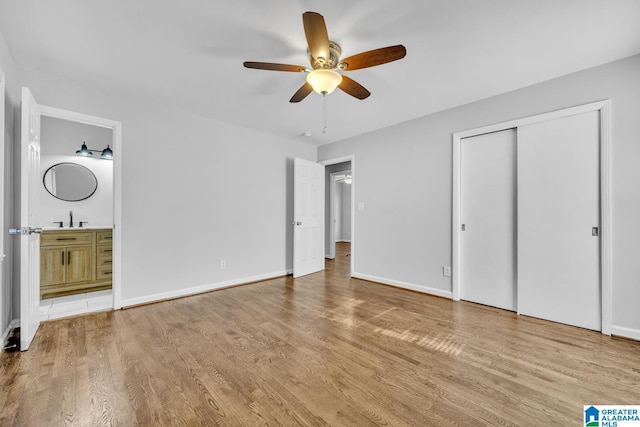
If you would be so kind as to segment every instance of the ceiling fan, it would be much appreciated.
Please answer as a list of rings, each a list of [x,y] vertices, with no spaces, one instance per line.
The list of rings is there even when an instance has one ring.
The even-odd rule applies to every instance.
[[[325,95],[332,92],[337,87],[353,97],[361,100],[366,98],[371,94],[366,88],[347,76],[336,71],[351,71],[375,66],[405,58],[406,50],[403,45],[397,45],[371,50],[341,59],[341,47],[329,39],[323,16],[315,12],[306,12],[302,15],[305,34],[307,41],[311,69],[298,65],[246,61],[243,65],[247,68],[276,71],[297,72],[307,72],[306,81],[289,101],[295,103],[300,102],[314,90],[319,93]]]

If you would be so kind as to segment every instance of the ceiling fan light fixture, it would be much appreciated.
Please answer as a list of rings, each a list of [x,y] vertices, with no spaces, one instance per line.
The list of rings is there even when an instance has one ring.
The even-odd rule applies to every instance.
[[[313,87],[314,91],[320,94],[331,94],[342,81],[342,76],[336,71],[329,69],[317,69],[310,72],[306,77],[307,82]]]

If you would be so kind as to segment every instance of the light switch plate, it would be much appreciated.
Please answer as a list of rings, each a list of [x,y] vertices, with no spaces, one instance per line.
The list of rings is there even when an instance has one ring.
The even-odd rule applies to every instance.
[[[449,266],[443,266],[443,276],[446,277],[451,277],[451,267]]]

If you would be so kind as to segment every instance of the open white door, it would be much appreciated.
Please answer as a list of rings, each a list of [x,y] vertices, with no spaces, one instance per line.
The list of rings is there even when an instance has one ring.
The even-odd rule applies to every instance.
[[[11,231],[20,236],[20,348],[23,352],[28,349],[40,323],[40,294],[39,290],[40,278],[40,235],[41,229],[37,228],[37,209],[40,166],[40,110],[29,89],[22,87],[21,139],[20,219],[20,228]]]
[[[297,158],[294,161],[294,224],[293,273],[294,278],[320,271],[324,269],[324,165]]]

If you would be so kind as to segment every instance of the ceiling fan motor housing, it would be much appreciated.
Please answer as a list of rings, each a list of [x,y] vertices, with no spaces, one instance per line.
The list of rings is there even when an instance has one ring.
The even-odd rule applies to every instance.
[[[309,55],[310,63],[314,70],[319,69],[334,69],[338,68],[340,56],[341,56],[341,49],[340,45],[334,42],[329,40],[329,58],[314,58],[311,54],[309,49],[306,50]]]

